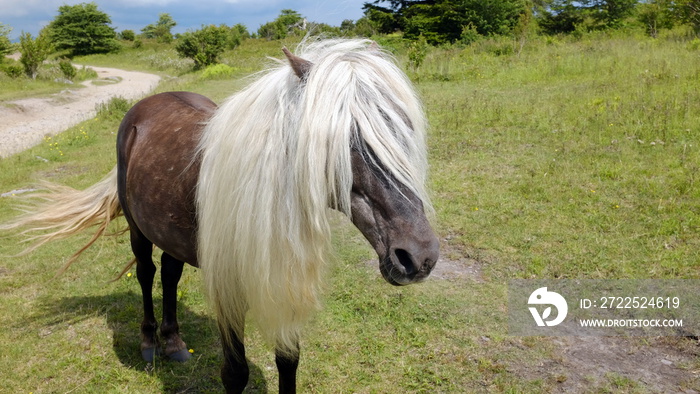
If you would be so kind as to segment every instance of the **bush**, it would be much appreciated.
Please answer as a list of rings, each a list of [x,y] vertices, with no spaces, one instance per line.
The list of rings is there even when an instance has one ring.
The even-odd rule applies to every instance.
[[[477,41],[483,37],[479,33],[473,23],[469,23],[469,24],[463,27],[460,37],[460,42],[464,45],[469,45]]]
[[[690,50],[699,50],[700,48],[700,39],[696,38],[688,42],[687,47]]]
[[[193,32],[189,31],[183,34],[178,40],[175,47],[177,52],[180,56],[193,59],[195,63],[195,69],[200,69],[209,65],[217,63],[219,55],[225,50],[229,42],[230,33],[228,27],[223,26],[208,25],[210,26],[204,26],[199,30]]]
[[[23,32],[20,36],[20,50],[21,54],[20,61],[24,68],[25,74],[33,79],[36,79],[39,67],[48,56],[51,50],[51,46],[49,40],[43,32],[35,39],[33,39],[30,33]]]
[[[129,109],[132,107],[132,103],[128,100],[122,97],[113,97],[107,102],[96,105],[97,116],[101,118],[116,120],[121,120]]]
[[[12,64],[7,64],[2,66],[1,70],[7,75],[11,78],[15,79],[20,77],[23,75],[24,71],[23,67],[21,65],[14,63],[10,63]]]
[[[76,69],[72,64],[69,59],[64,58],[60,60],[59,60],[58,64],[61,71],[66,79],[70,80],[74,79],[77,73]]]
[[[409,61],[411,65],[414,69],[418,69],[423,62],[427,54],[428,50],[428,44],[424,36],[420,35],[418,39],[412,42],[409,46],[408,51],[408,55]]]
[[[207,67],[203,72],[200,79],[223,79],[231,77],[235,73],[236,69],[225,64],[218,64],[212,65]]]
[[[123,30],[119,35],[119,36],[122,40],[129,41],[133,41],[136,39],[135,32],[132,30]]]

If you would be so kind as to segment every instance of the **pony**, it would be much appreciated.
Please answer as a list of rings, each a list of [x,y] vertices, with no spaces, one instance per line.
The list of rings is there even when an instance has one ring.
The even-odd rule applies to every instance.
[[[345,213],[377,252],[381,274],[390,285],[405,285],[426,280],[438,259],[439,245],[428,218],[432,211],[425,184],[427,171],[425,114],[415,91],[392,57],[370,40],[321,40],[299,44],[296,55],[283,48],[287,60],[262,72],[244,89],[228,98],[219,107],[206,97],[190,92],[166,92],[143,99],[126,112],[117,134],[117,165],[103,180],[83,191],[51,185],[32,211],[2,228],[6,230],[27,227],[24,234],[35,234],[36,246],[98,226],[90,242],[67,262],[66,267],[105,232],[111,220],[121,215],[125,216],[135,259],[123,270],[122,275],[134,265],[142,291],[144,316],[141,326],[141,353],[148,362],[161,352],[175,361],[185,361],[190,356],[181,337],[176,314],[177,287],[185,262],[201,269],[205,293],[215,314],[223,345],[222,382],[227,392],[241,392],[247,384],[249,372],[243,342],[246,317],[254,321],[265,339],[274,345],[280,392],[295,392],[300,350],[299,342],[303,326],[319,307],[331,232],[329,210]],[[151,257],[154,245],[162,250],[163,317],[159,332],[153,309],[152,288],[156,267]]]

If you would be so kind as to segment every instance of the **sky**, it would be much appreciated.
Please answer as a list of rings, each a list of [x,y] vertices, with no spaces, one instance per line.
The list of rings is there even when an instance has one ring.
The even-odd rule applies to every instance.
[[[197,30],[204,24],[220,24],[233,25],[239,23],[245,24],[250,32],[256,32],[260,25],[276,19],[282,9],[293,9],[312,22],[326,23],[337,27],[345,19],[358,20],[363,14],[362,5],[373,0],[187,0],[0,0],[0,23],[12,28],[10,35],[11,40],[16,40],[23,31],[30,33],[34,36],[58,14],[58,8],[64,4],[71,5],[94,2],[98,5],[98,9],[109,15],[117,32],[128,29],[139,33],[142,28],[157,21],[159,13],[169,13],[178,25],[172,29],[172,33],[182,33],[188,30]]]

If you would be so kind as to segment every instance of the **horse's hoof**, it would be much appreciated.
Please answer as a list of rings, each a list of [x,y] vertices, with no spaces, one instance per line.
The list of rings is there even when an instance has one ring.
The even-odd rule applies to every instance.
[[[160,354],[160,350],[154,347],[155,348],[150,348],[142,349],[141,351],[142,357],[146,362],[153,363],[156,356]]]
[[[189,360],[191,356],[191,354],[187,349],[183,349],[179,351],[171,354],[169,356],[170,359],[177,362],[185,362]]]

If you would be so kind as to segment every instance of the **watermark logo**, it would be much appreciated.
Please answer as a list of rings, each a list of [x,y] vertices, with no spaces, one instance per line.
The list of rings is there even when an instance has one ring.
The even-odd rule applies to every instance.
[[[508,320],[509,334],[519,336],[700,336],[700,279],[513,279],[508,281]]]
[[[528,305],[551,305],[543,310],[542,315],[540,315],[536,307],[528,307],[538,327],[551,326],[555,326],[561,323],[566,318],[568,311],[568,306],[566,300],[558,293],[551,291],[547,291],[547,287],[541,287],[530,294],[528,301]],[[552,314],[552,306],[556,308],[557,310],[556,318],[552,320],[547,320]]]

